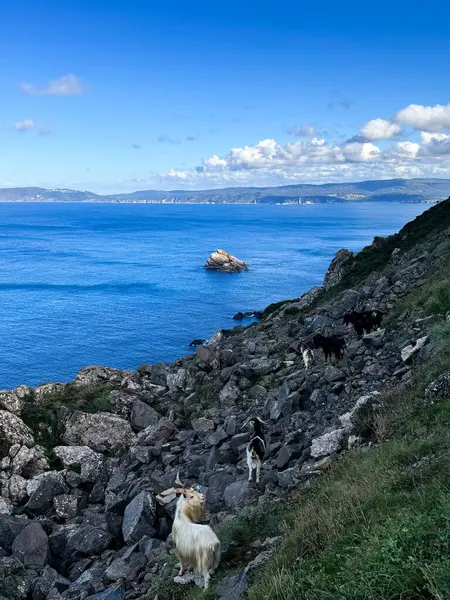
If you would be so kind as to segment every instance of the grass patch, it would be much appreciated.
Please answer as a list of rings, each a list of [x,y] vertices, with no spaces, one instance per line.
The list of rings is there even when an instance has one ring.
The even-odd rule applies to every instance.
[[[57,412],[64,406],[72,410],[78,410],[90,413],[107,412],[111,409],[109,398],[110,389],[103,386],[93,386],[89,385],[81,386],[73,384],[67,384],[62,392],[45,396],[39,401],[34,397],[27,401],[22,410],[21,418],[32,430],[37,443],[49,450],[60,443],[60,437],[63,432],[63,426]]]
[[[450,310],[450,255],[445,265],[433,273],[423,284],[420,288],[415,289],[399,302],[395,307],[385,318],[382,325],[388,328],[402,316],[414,313],[419,314],[423,316],[444,315]]]

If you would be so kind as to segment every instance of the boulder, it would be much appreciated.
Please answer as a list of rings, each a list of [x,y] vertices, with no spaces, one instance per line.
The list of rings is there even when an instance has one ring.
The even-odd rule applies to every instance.
[[[139,433],[136,438],[134,444],[141,446],[154,446],[159,448],[173,437],[177,430],[174,424],[170,419],[162,418],[156,425],[148,427]]]
[[[11,515],[13,511],[13,506],[9,499],[0,496],[0,519],[2,515]]]
[[[16,415],[16,416],[20,416],[22,408],[27,398],[31,396],[31,389],[26,386],[20,386],[12,391],[4,390],[0,390],[0,407]]]
[[[72,519],[76,517],[78,513],[78,507],[79,501],[78,497],[73,495],[67,494],[60,494],[62,495],[54,496],[53,503],[56,515],[60,518],[65,520]]]
[[[346,434],[345,429],[341,428],[332,431],[312,440],[311,447],[311,456],[314,458],[319,458],[338,452],[341,448]]]
[[[133,547],[129,549],[133,551],[132,553],[127,552],[121,557],[114,559],[106,570],[105,575],[108,581],[114,582],[120,579],[125,580],[130,580],[132,581],[136,579],[137,575],[146,564],[147,562],[146,556],[140,552],[135,552]]]
[[[205,445],[208,447],[215,446],[219,445],[221,442],[225,441],[228,437],[227,433],[220,427],[218,427],[215,432],[214,432],[209,435],[205,441]]]
[[[70,587],[70,581],[65,578],[47,564],[44,569],[43,573],[35,583],[33,589],[33,600],[48,600],[52,591],[62,593]]]
[[[100,477],[102,473],[104,460],[102,455],[94,451],[88,446],[58,446],[53,449],[55,454],[61,461],[65,468],[80,470],[81,482],[96,482]]]
[[[43,568],[47,561],[49,548],[48,537],[40,524],[36,522],[32,522],[16,537],[12,545],[12,549],[13,555],[21,561],[25,567],[36,569]]]
[[[202,417],[191,420],[191,424],[192,428],[196,433],[208,433],[213,431],[215,427],[215,424],[213,420]]]
[[[247,503],[249,499],[255,496],[255,490],[247,480],[239,480],[225,487],[224,496],[224,502],[227,510],[235,510],[240,507],[241,507]]]
[[[113,539],[110,533],[92,525],[84,525],[69,533],[67,540],[67,550],[76,552],[85,556],[98,555],[105,551],[111,544]]]
[[[384,343],[385,329],[380,329],[369,333],[363,336],[363,340],[366,346],[370,348],[378,349],[382,347]]]
[[[153,497],[148,491],[142,491],[126,506],[122,526],[122,532],[124,540],[128,544],[137,543],[145,535],[152,537],[157,533],[155,529],[156,517],[156,505]]]
[[[401,350],[401,357],[403,362],[407,362],[415,355],[424,347],[428,340],[428,336],[423,336],[416,341],[415,344],[411,344],[407,346]]]
[[[450,372],[445,372],[439,377],[431,383],[428,386],[425,391],[425,398],[426,402],[430,405],[443,398],[450,398]]]
[[[87,446],[97,452],[104,452],[112,449],[118,446],[128,446],[134,441],[135,436],[129,422],[118,416],[107,412],[91,413],[86,413],[79,411],[75,411],[65,424],[65,430],[62,436],[62,440],[65,444],[75,446]]]
[[[381,393],[374,391],[359,398],[352,409],[339,417],[342,426],[347,433],[359,434],[367,426],[367,422],[370,415],[375,408],[379,407],[381,398]]]
[[[335,255],[329,266],[324,278],[323,287],[326,290],[340,282],[347,273],[351,267],[354,253],[345,249],[340,249]]]
[[[167,376],[167,385],[169,390],[173,391],[179,389],[184,389],[188,378],[188,373],[186,369],[180,368],[174,373],[169,373]]]
[[[16,475],[12,475],[6,483],[4,490],[7,495],[12,502],[16,504],[20,503],[27,495],[27,481],[22,476]]]
[[[33,477],[49,469],[49,465],[45,455],[45,451],[42,447],[36,446],[32,448],[22,445],[13,455],[11,447],[10,452],[11,459],[10,468],[12,474],[17,475],[23,474],[26,477]]]
[[[132,371],[125,371],[97,365],[92,365],[83,368],[79,371],[74,381],[75,384],[82,385],[101,385],[114,384],[119,385],[126,375],[132,375]]]
[[[138,399],[133,401],[130,420],[132,426],[135,431],[140,431],[145,429],[150,426],[156,425],[161,418],[160,414],[150,406]]]
[[[247,576],[244,570],[233,575],[225,577],[221,581],[216,587],[216,593],[220,594],[219,600],[238,600],[246,595],[249,586]]]
[[[224,492],[227,487],[235,482],[235,478],[225,472],[218,472],[209,477],[207,484],[208,488],[206,495],[206,501],[211,507],[216,508],[223,506],[224,496]]]
[[[241,393],[239,389],[234,382],[228,382],[222,389],[219,394],[219,400],[221,404],[225,406],[229,406],[233,404],[237,399]]]
[[[31,430],[19,417],[8,411],[4,410],[0,410],[0,438],[1,442],[9,447],[15,444],[25,445],[31,447],[34,445],[34,438]]]
[[[211,254],[204,266],[205,269],[223,271],[231,273],[237,273],[243,271],[247,271],[248,267],[246,263],[240,260],[223,250],[219,249]]]
[[[37,514],[41,514],[51,509],[53,504],[53,498],[58,495],[68,493],[68,487],[59,473],[55,472],[47,472],[32,479],[27,485],[27,492],[30,496],[26,507],[28,511]]]

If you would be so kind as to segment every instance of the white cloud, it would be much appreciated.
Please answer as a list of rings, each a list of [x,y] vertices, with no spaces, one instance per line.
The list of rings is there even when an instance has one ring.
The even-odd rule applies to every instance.
[[[39,88],[32,84],[26,83],[22,83],[19,88],[26,94],[34,96],[49,95],[64,96],[84,94],[87,90],[86,86],[83,84],[79,78],[72,74],[67,75],[59,78],[60,79],[51,80],[47,87],[43,88]]]
[[[378,118],[369,121],[361,130],[361,135],[369,140],[373,140],[390,139],[394,137],[400,133],[401,129],[397,123],[393,123],[384,119]]]
[[[423,156],[441,156],[450,154],[450,135],[442,133],[435,133],[421,132],[422,145],[420,149],[420,154]]]
[[[396,114],[395,119],[397,123],[410,125],[415,129],[427,132],[436,133],[450,128],[450,104],[444,105],[438,104],[434,106],[426,106],[414,104],[410,104],[408,107],[401,110]]]
[[[404,142],[398,142],[393,149],[392,153],[400,157],[411,158],[415,158],[420,150],[420,144],[408,141]]]
[[[33,129],[35,125],[34,124],[33,120],[27,119],[26,120],[15,122],[12,127],[15,131],[20,132],[25,132]]]

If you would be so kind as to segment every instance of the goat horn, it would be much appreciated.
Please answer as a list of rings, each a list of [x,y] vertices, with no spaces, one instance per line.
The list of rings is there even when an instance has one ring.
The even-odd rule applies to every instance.
[[[244,423],[241,427],[241,430],[247,425],[251,418],[250,416]]]
[[[175,484],[181,486],[183,486],[183,484],[180,479],[179,475],[179,471],[178,469],[177,474],[175,480]]]

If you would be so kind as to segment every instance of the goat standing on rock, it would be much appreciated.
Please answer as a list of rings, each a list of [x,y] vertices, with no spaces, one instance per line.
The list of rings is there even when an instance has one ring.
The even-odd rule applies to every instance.
[[[314,364],[314,354],[312,350],[302,344],[300,347],[300,349],[305,367],[306,370],[309,370]]]
[[[253,471],[256,470],[256,483],[260,483],[260,475],[262,464],[266,451],[266,444],[263,427],[264,421],[258,417],[252,417],[247,420],[242,427],[243,429],[250,421],[253,425],[254,429],[254,434],[247,445],[246,452],[248,469],[249,469],[248,481],[251,482],[253,475]]]
[[[343,322],[346,326],[351,323],[354,327],[358,337],[361,338],[364,333],[368,334],[374,330],[380,328],[382,319],[384,314],[381,310],[373,310],[361,312],[353,311],[345,313],[343,318]]]
[[[336,360],[343,358],[346,346],[345,340],[341,337],[337,336],[333,336],[327,337],[320,333],[314,335],[312,342],[314,348],[322,348],[325,356],[325,360],[334,355]]]
[[[181,495],[177,502],[176,511],[172,529],[174,552],[180,561],[180,570],[178,576],[182,576],[189,567],[202,574],[204,579],[204,589],[208,588],[211,575],[219,565],[221,554],[220,541],[210,526],[197,523],[204,508],[205,496],[191,488],[178,488],[173,491]]]

